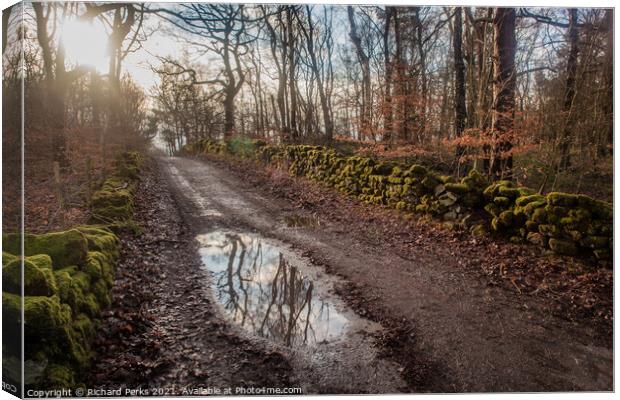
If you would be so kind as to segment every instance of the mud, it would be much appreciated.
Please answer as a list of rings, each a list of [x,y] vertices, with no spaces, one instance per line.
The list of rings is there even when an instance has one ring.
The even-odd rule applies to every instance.
[[[195,234],[224,230],[246,232],[284,243],[308,260],[332,281],[332,289],[327,289],[330,299],[347,303],[367,325],[336,346],[315,351],[277,348],[292,365],[291,378],[303,385],[308,392],[349,393],[415,391],[450,392],[612,390],[613,352],[593,326],[568,321],[540,311],[546,308],[535,306],[539,299],[517,297],[460,268],[462,262],[443,247],[430,245],[414,249],[405,255],[376,242],[361,239],[336,219],[311,213],[301,205],[288,202],[212,161],[161,156],[158,161],[176,194],[177,199]],[[310,224],[289,222],[306,220],[318,222]]]

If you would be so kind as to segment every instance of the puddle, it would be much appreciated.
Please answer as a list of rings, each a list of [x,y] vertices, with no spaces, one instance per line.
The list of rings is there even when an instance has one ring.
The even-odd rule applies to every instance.
[[[331,342],[343,336],[349,325],[349,320],[341,313],[337,311],[333,303],[319,295],[321,288],[317,287],[320,282],[314,281],[303,275],[298,267],[292,263],[278,247],[258,235],[224,232],[216,232],[196,236],[201,246],[199,251],[204,265],[213,275],[212,285],[215,296],[229,319],[254,334],[293,347]]]

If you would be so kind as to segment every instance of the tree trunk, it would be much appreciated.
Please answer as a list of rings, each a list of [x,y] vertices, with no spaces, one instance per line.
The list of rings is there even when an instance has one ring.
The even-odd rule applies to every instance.
[[[614,95],[613,90],[614,84],[613,80],[614,70],[614,13],[613,9],[607,9],[605,12],[604,22],[606,31],[606,55],[604,76],[605,88],[605,98],[603,106],[604,117],[606,121],[606,142],[603,146],[610,146],[608,152],[604,148],[602,152],[613,155],[614,131],[613,115],[614,103]]]
[[[226,91],[224,102],[224,138],[229,139],[233,135],[235,127],[234,115],[235,113],[235,106],[234,102],[235,94],[230,89]]]
[[[420,17],[420,7],[415,7],[414,12],[416,31],[416,45],[420,60],[420,66],[419,68],[421,80],[421,95],[422,97],[420,107],[420,120],[417,132],[418,143],[422,143],[424,137],[426,132],[428,100],[428,84],[426,52],[424,48],[423,27]],[[406,117],[407,119],[411,113],[408,106]],[[407,91],[408,95],[411,91]]]
[[[577,21],[578,15],[576,7],[568,10],[569,16],[568,39],[570,46],[567,62],[567,74],[563,109],[565,116],[565,124],[561,139],[560,146],[561,157],[559,167],[562,171],[570,166],[570,149],[574,126],[574,115],[573,104],[575,97],[577,67],[579,51],[579,39],[577,27]]]
[[[456,7],[455,11],[454,30],[453,45],[455,77],[455,91],[454,95],[455,113],[455,118],[454,133],[456,138],[461,138],[465,127],[467,115],[466,104],[465,69],[465,65],[462,52],[462,7]],[[456,151],[457,162],[460,164],[464,151],[463,145],[458,144]]]
[[[403,47],[399,14],[396,7],[394,10],[395,54],[396,80],[395,86],[396,90],[397,116],[399,139],[406,140],[408,139],[406,92],[405,83],[403,52]]]
[[[354,14],[354,10],[352,6],[347,7],[350,26],[350,37],[355,47],[358,60],[360,64],[362,72],[362,90],[361,113],[360,124],[361,136],[365,138],[369,137],[372,129],[370,128],[372,107],[371,102],[371,88],[370,65],[370,61],[368,56],[364,51],[361,39],[358,33]]]
[[[287,7],[288,40],[287,41],[289,50],[288,55],[289,70],[288,74],[289,82],[290,108],[290,131],[291,139],[295,142],[297,141],[299,136],[297,118],[298,111],[297,98],[297,92],[295,75],[296,63],[294,42],[295,40],[293,28],[293,19],[290,7]]]
[[[384,82],[385,86],[384,111],[384,124],[383,141],[389,141],[393,133],[393,120],[392,97],[391,91],[392,89],[392,63],[390,59],[389,39],[391,22],[393,10],[393,7],[386,7],[385,24],[383,34],[384,55],[385,71],[385,78]]]
[[[494,30],[494,76],[493,89],[494,99],[492,113],[492,129],[493,146],[492,157],[490,161],[490,174],[493,179],[512,179],[512,140],[514,128],[515,94],[516,81],[515,66],[516,38],[515,32],[516,12],[515,8],[496,8],[495,15],[493,20]]]

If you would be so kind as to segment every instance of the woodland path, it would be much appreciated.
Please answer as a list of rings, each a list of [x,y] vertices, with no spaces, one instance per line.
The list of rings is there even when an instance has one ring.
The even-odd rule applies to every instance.
[[[213,387],[301,387],[304,393],[348,393],[536,391],[608,391],[613,389],[613,352],[607,335],[585,320],[569,321],[547,311],[549,305],[537,297],[518,296],[463,267],[463,261],[453,250],[456,245],[428,236],[411,244],[411,250],[404,253],[385,240],[370,240],[354,226],[336,215],[326,215],[302,201],[291,202],[220,161],[157,155],[142,180],[136,217],[144,232],[138,239],[126,238],[123,260],[118,268],[114,307],[106,316],[102,351],[92,378],[102,387],[116,388],[117,382],[143,387],[164,387],[172,381],[178,388]],[[313,281],[312,296],[329,302],[334,312],[348,320],[348,329],[339,337],[306,346],[288,346],[255,335],[227,319],[221,291],[216,294],[214,273],[206,270],[196,236],[215,233],[250,234],[273,246]],[[188,394],[176,390],[162,394]]]
[[[401,372],[414,389],[441,391],[475,391],[612,390],[612,349],[596,340],[595,330],[551,316],[533,313],[512,295],[501,288],[488,286],[475,277],[462,272],[457,265],[458,259],[448,258],[440,242],[435,248],[420,248],[416,257],[405,259],[383,248],[360,242],[336,221],[325,221],[319,226],[291,226],[286,221],[303,217],[303,212],[257,188],[238,176],[212,162],[182,157],[159,157],[160,163],[186,212],[193,216],[195,230],[202,231],[223,227],[231,227],[254,231],[289,244],[337,277],[336,292],[345,293],[347,287],[362,288],[342,296],[363,315],[373,316],[393,331],[408,332],[409,339],[393,337],[409,356],[409,360],[400,356]]]

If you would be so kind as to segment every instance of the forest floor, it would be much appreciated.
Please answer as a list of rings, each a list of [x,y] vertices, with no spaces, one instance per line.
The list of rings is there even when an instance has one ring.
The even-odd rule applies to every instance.
[[[167,394],[179,394],[179,388],[214,387],[301,387],[304,393],[347,393],[613,390],[612,311],[612,273],[573,259],[543,256],[528,247],[447,231],[428,221],[405,219],[395,211],[363,205],[320,185],[247,162],[157,156],[144,175],[138,195],[136,220],[145,233],[138,237],[124,236],[124,258],[117,270],[113,309],[107,313],[100,341],[101,350],[91,379],[101,387],[135,386],[172,388]],[[312,270],[316,286],[325,288],[322,296],[331,301],[352,326],[339,340],[294,349],[255,336],[228,321],[213,291],[212,278],[202,265],[196,235],[222,231],[249,232],[281,245],[284,251]]]

